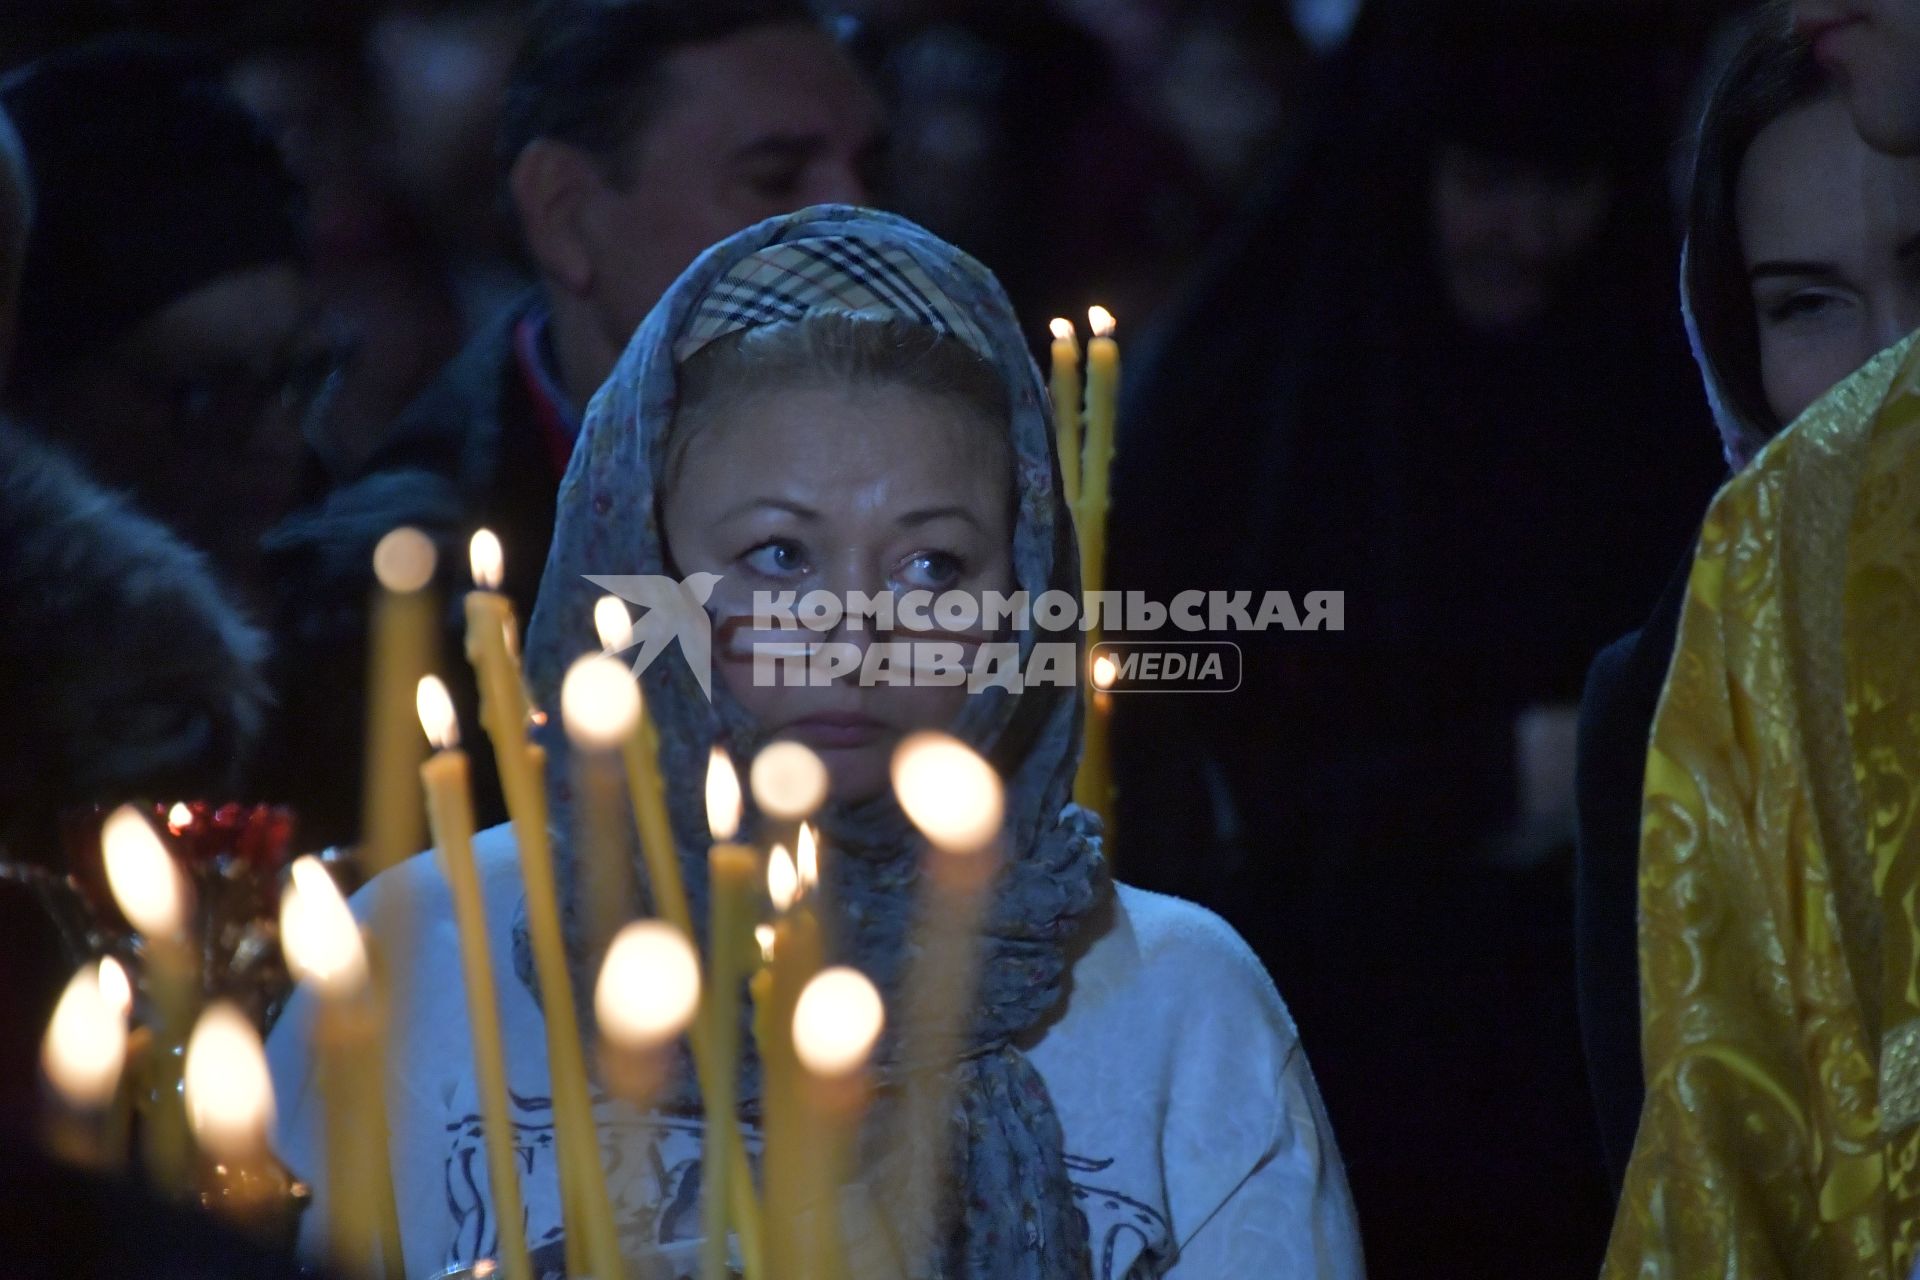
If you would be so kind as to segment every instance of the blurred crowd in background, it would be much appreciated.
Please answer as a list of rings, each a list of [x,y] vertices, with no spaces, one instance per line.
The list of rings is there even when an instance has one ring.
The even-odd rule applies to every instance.
[[[71,745],[36,744],[0,782],[9,851],[39,857],[61,807],[157,785],[292,802],[306,845],[354,837],[360,615],[366,549],[395,514],[451,528],[476,512],[502,529],[523,616],[539,580],[558,464],[619,340],[699,247],[761,217],[827,199],[869,203],[912,216],[997,272],[1043,351],[1049,316],[1115,311],[1128,354],[1112,525],[1112,585],[1167,599],[1182,589],[1345,591],[1344,632],[1247,637],[1245,687],[1232,697],[1127,699],[1116,710],[1120,875],[1221,911],[1261,953],[1299,1021],[1343,1148],[1376,1276],[1590,1275],[1613,1212],[1574,1020],[1572,869],[1574,708],[1593,654],[1644,619],[1681,563],[1725,464],[1680,320],[1677,208],[1700,78],[1735,3],[1511,0],[834,0],[804,39],[697,60],[756,28],[746,19],[685,40],[676,107],[601,92],[622,65],[553,34],[614,0],[7,0],[0,4],[0,97],[20,132],[35,205],[5,403],[24,435],[0,439],[11,484],[31,475],[61,520],[97,485],[207,559],[208,578],[51,600],[52,630],[0,655],[54,696]],[[128,687],[221,688],[221,706],[129,761]],[[35,981],[9,995],[6,1070],[25,1079],[53,986]],[[14,546],[0,582],[31,591],[63,562],[0,519]],[[54,653],[151,652],[187,648],[112,685]],[[550,138],[613,160],[594,178],[534,149]],[[167,602],[168,634],[143,645],[135,590]],[[792,24],[791,6],[767,3],[761,25]]]

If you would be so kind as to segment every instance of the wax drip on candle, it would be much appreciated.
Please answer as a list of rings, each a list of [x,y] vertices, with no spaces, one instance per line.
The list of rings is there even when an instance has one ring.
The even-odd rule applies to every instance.
[[[310,855],[297,859],[290,869],[291,881],[282,898],[280,916],[282,948],[290,969],[301,979],[332,995],[356,990],[367,981],[367,956],[356,920],[322,864]]]
[[[127,1035],[125,1019],[110,995],[103,991],[95,967],[85,966],[73,975],[56,1006],[42,1046],[42,1065],[53,1088],[70,1104],[83,1108],[102,1107],[112,1098],[125,1062]]]
[[[450,695],[444,683],[437,676],[430,675],[420,678],[416,691],[416,710],[424,732],[432,746],[439,751],[459,746],[458,722]]]
[[[828,771],[816,753],[800,743],[781,741],[770,744],[756,754],[749,771],[749,782],[757,803],[768,816],[779,821],[796,821],[815,813],[825,801],[829,784]]]
[[[561,692],[562,720],[570,739],[584,748],[614,750],[630,735],[642,712],[638,685],[624,664],[607,656],[589,655],[574,662],[564,677]]]
[[[792,1031],[795,1053],[802,1065],[814,1075],[831,1078],[846,1076],[865,1064],[885,1025],[884,1005],[877,990],[867,976],[848,966],[835,966],[820,971],[803,989],[794,1008]]]
[[[188,1040],[184,1066],[185,1102],[197,1142],[215,1158],[240,1160],[263,1151],[275,1111],[270,1075],[259,1035],[237,1007],[224,1001],[211,1005],[201,1016]]]
[[[190,908],[190,889],[147,820],[133,805],[123,805],[110,815],[102,830],[103,856],[110,892],[124,915],[139,930],[150,937],[169,938],[180,932]]]
[[[698,958],[688,940],[674,926],[652,920],[628,924],[613,938],[595,987],[595,1012],[601,1033],[616,1046],[632,1050],[654,1049],[686,1031],[698,1007],[701,983]]]
[[[1003,793],[999,777],[983,758],[959,740],[943,733],[924,731],[907,736],[896,749],[890,766],[897,799],[911,822],[932,844],[946,852],[971,852],[985,847],[999,832],[1003,818]]]
[[[742,814],[742,794],[737,773],[724,749],[716,745],[711,752],[705,787],[706,810],[711,838],[716,843],[730,840],[737,834]]]
[[[482,528],[472,536],[469,546],[469,561],[472,579],[477,588],[490,591],[498,588],[503,578],[504,552],[499,539],[491,530]]]
[[[768,859],[767,884],[769,899],[776,912],[784,913],[793,906],[799,895],[799,879],[793,859],[784,846],[775,844]]]

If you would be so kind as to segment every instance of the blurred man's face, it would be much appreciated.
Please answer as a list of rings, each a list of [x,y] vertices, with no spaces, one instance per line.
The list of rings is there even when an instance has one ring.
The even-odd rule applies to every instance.
[[[879,104],[842,52],[822,31],[797,24],[755,28],[721,41],[682,50],[668,60],[662,105],[635,145],[618,183],[604,182],[588,202],[585,221],[596,264],[595,305],[617,351],[672,282],[708,246],[765,218],[823,202],[867,203],[867,168],[879,149],[881,120]]]
[[[1567,270],[1588,250],[1603,224],[1611,202],[1611,183],[1603,170],[1563,174],[1447,144],[1437,150],[1431,179],[1436,245],[1443,282],[1456,312],[1469,326],[1486,331],[1511,332],[1537,322],[1545,315]]]
[[[1793,13],[1796,28],[1811,41],[1817,59],[1839,83],[1854,122],[1862,137],[1877,150],[1899,155],[1920,155],[1920,0],[1794,0]]]

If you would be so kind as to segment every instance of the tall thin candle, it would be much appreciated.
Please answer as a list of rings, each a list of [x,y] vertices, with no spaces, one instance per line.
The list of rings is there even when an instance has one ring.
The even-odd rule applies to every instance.
[[[412,722],[411,701],[416,683],[432,666],[437,617],[434,595],[429,589],[438,557],[431,540],[417,529],[402,527],[389,532],[376,546],[372,562],[379,587],[372,615],[361,847],[362,865],[369,877],[424,848],[426,825],[421,798],[411,778],[425,754]]]
[[[112,1166],[111,1130],[104,1121],[117,1096],[127,1052],[126,1021],[102,989],[94,966],[83,966],[74,974],[57,1003],[43,1041],[41,1065],[57,1099],[48,1117],[48,1145],[60,1158],[82,1167],[107,1168]]]
[[[710,909],[705,1030],[706,1050],[699,1068],[706,1115],[703,1161],[703,1242],[701,1252],[701,1280],[725,1280],[727,1273],[729,1188],[735,1152],[725,1136],[736,1121],[738,1060],[740,1044],[740,986],[744,978],[743,954],[752,920],[751,906],[759,860],[751,848],[732,842],[741,817],[741,796],[738,779],[723,750],[715,747],[710,761],[707,788],[708,821],[714,843],[709,852]],[[778,1278],[788,1274],[773,1257],[769,1259]]]
[[[1054,318],[1050,323],[1052,338],[1051,349],[1050,388],[1063,481],[1064,494],[1070,506],[1078,504],[1081,488],[1081,411],[1080,349],[1073,323],[1065,318]]]
[[[423,677],[416,693],[417,712],[428,739],[439,749],[420,769],[439,866],[449,885],[460,943],[466,1001],[470,1020],[490,1188],[498,1234],[497,1260],[507,1280],[531,1280],[515,1135],[511,1120],[504,1051],[486,916],[472,845],[474,827],[468,758],[458,747],[458,724],[448,691],[436,677]]]
[[[884,1025],[884,1004],[870,980],[853,968],[838,966],[822,970],[807,983],[797,999],[791,1020],[791,1040],[813,1129],[814,1179],[820,1190],[814,1212],[808,1215],[806,1251],[812,1280],[844,1280],[849,1273],[840,1208],[841,1190],[852,1175],[856,1160],[859,1125],[870,1095],[865,1067]]]
[[[572,746],[575,844],[581,867],[578,906],[587,925],[587,952],[597,963],[615,934],[632,914],[635,889],[619,807],[620,766],[615,754],[638,725],[641,710],[638,686],[623,664],[606,656],[590,655],[575,662],[564,676],[561,692],[562,721]]]

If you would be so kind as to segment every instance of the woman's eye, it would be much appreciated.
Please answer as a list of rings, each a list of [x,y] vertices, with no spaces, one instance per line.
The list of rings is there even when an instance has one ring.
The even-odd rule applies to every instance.
[[[965,567],[958,557],[944,552],[921,552],[911,557],[902,564],[899,576],[902,584],[912,588],[938,590],[950,587],[960,579]]]
[[[786,539],[771,539],[747,551],[740,559],[747,569],[768,578],[790,578],[799,576],[808,570],[804,549],[799,543]]]
[[[1819,293],[1799,293],[1767,303],[1762,310],[1770,322],[1780,324],[1809,319],[1829,312],[1840,304],[1840,299],[1831,294]]]

